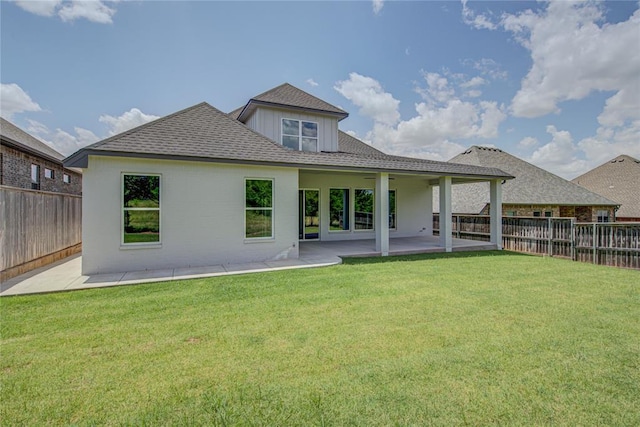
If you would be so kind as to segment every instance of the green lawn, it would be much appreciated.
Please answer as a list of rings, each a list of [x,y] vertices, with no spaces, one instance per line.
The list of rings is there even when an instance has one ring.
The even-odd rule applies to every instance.
[[[502,252],[350,260],[337,267],[296,270],[1,299],[1,425],[264,425],[522,425],[640,425],[640,272]]]

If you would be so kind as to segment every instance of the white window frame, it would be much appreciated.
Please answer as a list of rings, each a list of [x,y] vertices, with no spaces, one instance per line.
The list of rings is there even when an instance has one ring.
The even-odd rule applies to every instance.
[[[243,191],[243,231],[245,242],[273,241],[275,238],[275,204],[276,204],[275,178],[255,177],[245,177],[243,182],[244,186]],[[264,181],[272,181],[272,187],[271,208],[250,208],[246,206],[247,202],[247,181],[251,180]],[[262,210],[264,211],[271,210],[271,236],[257,237],[247,237],[247,229],[246,216],[247,210]]]
[[[52,169],[44,167],[44,177],[47,179],[55,179],[55,171]]]
[[[65,173],[63,173],[63,183],[68,184],[72,183],[71,182],[71,176],[69,174]]]
[[[311,123],[316,125],[317,131],[317,137],[305,137],[303,138],[316,139],[316,153],[320,150],[319,142],[320,144],[320,128],[319,123],[310,120],[306,120],[294,118],[282,117],[281,120],[280,144],[286,147],[283,142],[283,136],[298,137],[298,147],[297,151],[302,151],[302,142],[303,134],[302,136],[303,123]],[[296,121],[299,123],[298,130],[298,135],[284,134],[284,120]]]
[[[160,247],[162,244],[162,238],[163,234],[162,227],[162,202],[163,198],[162,187],[162,174],[157,173],[135,172],[121,172],[120,193],[120,220],[121,224],[120,231],[120,244],[122,248],[139,248]],[[159,204],[158,208],[126,208],[124,205],[124,177],[129,175],[130,176],[155,176],[159,177]],[[124,215],[125,210],[142,211],[158,211],[159,219],[159,240],[156,242],[134,242],[124,243],[125,228]]]
[[[353,228],[354,232],[368,232],[375,231],[375,227],[376,221],[375,217],[376,203],[376,192],[374,188],[355,188],[353,191],[353,216],[352,214],[353,220]],[[356,192],[360,190],[361,191],[372,191],[373,195],[372,212],[371,211],[372,219],[372,228],[364,229],[357,229],[356,226],[356,204],[355,206],[356,200]]]
[[[31,189],[40,190],[41,183],[40,176],[40,165],[35,164],[31,164]],[[36,173],[34,177],[34,169]]]
[[[610,219],[611,217],[608,210],[601,209],[597,209],[599,210],[596,210],[596,221],[599,223],[606,223],[611,222]],[[601,220],[601,218],[605,219],[606,220]],[[602,215],[603,212],[606,215]]]

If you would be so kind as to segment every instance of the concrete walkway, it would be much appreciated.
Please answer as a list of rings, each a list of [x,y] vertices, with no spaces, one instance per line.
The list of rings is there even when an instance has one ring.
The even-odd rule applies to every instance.
[[[285,260],[243,264],[217,265],[206,267],[182,268],[159,270],[138,271],[122,273],[102,274],[87,276],[81,274],[81,255],[76,255],[16,277],[0,284],[0,296],[31,294],[115,286],[155,282],[251,273],[291,269],[327,266],[341,263],[341,259],[333,254],[324,254]]]

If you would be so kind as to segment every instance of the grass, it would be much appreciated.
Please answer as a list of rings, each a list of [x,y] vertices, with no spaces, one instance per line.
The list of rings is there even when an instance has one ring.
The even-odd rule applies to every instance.
[[[297,270],[1,299],[1,425],[156,425],[488,425],[640,425],[640,273],[561,260],[497,252],[345,260],[343,265],[323,269]]]

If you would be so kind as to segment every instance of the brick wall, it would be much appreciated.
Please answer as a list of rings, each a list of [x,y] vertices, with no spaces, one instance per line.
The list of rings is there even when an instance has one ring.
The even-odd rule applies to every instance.
[[[540,212],[540,217],[545,217],[546,212],[551,212],[551,217],[575,217],[577,222],[597,222],[597,215],[599,210],[606,210],[609,214],[610,221],[614,220],[614,211],[613,207],[607,206],[570,206],[548,205],[517,205],[503,204],[502,209],[503,216],[510,216],[531,217],[535,216],[533,212]],[[489,204],[481,211],[481,215],[489,215]]]
[[[65,169],[60,163],[53,162],[15,149],[2,144],[0,152],[1,156],[0,167],[0,184],[10,186],[21,188],[31,189],[31,165],[34,164],[40,167],[39,173],[40,177],[40,190],[54,192],[81,195],[82,191],[82,175],[69,169]],[[53,170],[53,178],[45,178],[45,169]],[[70,179],[70,183],[63,183],[63,174],[69,175]]]

